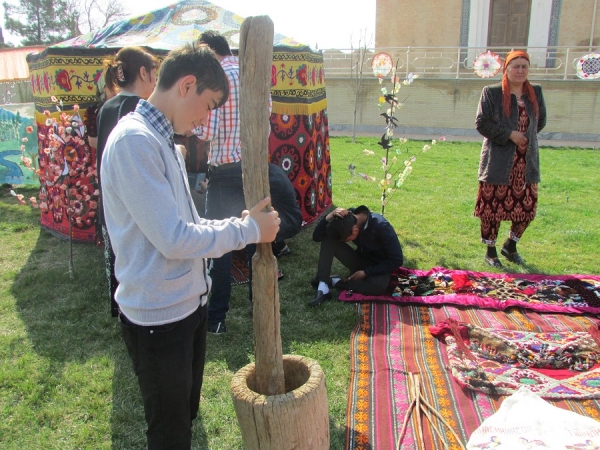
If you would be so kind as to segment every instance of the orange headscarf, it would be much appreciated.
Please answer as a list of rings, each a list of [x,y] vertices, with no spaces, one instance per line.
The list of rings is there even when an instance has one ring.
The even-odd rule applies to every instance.
[[[525,51],[519,50],[515,50],[508,53],[504,61],[503,71],[502,88],[503,97],[502,100],[503,112],[505,116],[510,117],[511,113],[511,95],[508,77],[507,74],[507,67],[511,61],[517,58],[524,58],[528,61],[530,61],[529,55]],[[523,93],[526,95],[533,106],[535,116],[538,117],[539,113],[539,108],[534,89],[528,80],[525,80],[523,87]]]

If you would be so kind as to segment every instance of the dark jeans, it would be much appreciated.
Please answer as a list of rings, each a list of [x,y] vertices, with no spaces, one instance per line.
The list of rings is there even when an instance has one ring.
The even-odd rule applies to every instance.
[[[212,280],[212,284],[209,303],[208,304],[208,320],[211,324],[215,324],[225,321],[226,315],[229,310],[229,305],[231,294],[231,275],[232,253],[230,252],[219,258],[212,258],[209,268],[209,274]]]
[[[364,259],[347,243],[328,238],[326,238],[321,242],[316,279],[319,281],[323,281],[329,284],[330,280],[331,269],[334,256],[349,270],[351,274],[358,271],[375,264],[377,262]],[[344,289],[349,289],[364,295],[380,295],[384,293],[389,284],[391,274],[387,273],[370,276],[362,280],[358,280],[339,283],[335,286]]]
[[[209,171],[209,178],[206,201],[206,219],[223,219],[233,217],[240,217],[243,210],[246,209],[243,188],[241,162],[217,167],[210,166]],[[209,273],[212,280],[211,294],[208,309],[208,321],[214,324],[224,321],[229,308],[231,293],[231,272],[232,256],[230,252],[219,258],[212,258]]]
[[[138,379],[148,428],[147,435],[148,450],[168,449],[177,450],[189,450],[191,446],[191,422],[198,414],[206,351],[207,309],[206,305],[200,307],[189,316],[177,322],[158,326],[142,326],[133,324],[124,315],[120,315],[122,335]]]

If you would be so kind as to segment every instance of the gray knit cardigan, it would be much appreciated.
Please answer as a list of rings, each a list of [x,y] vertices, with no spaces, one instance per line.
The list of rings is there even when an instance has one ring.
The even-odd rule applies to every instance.
[[[478,176],[477,180],[498,185],[508,185],[514,157],[516,146],[509,138],[511,132],[518,129],[518,108],[516,96],[511,94],[511,117],[506,117],[502,112],[502,88],[500,84],[483,87],[476,118],[476,129],[484,138],[481,153]],[[526,157],[526,169],[525,178],[527,183],[540,183],[540,173],[539,152],[537,135],[544,127],[546,123],[546,110],[541,87],[540,85],[533,85],[539,108],[539,116],[535,117],[532,103],[524,96],[525,107],[529,120],[529,125],[525,134],[528,140],[528,147]]]

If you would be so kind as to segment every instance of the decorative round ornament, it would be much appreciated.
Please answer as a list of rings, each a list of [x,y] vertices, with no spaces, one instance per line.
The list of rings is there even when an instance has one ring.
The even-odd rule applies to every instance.
[[[391,71],[393,67],[393,63],[392,58],[389,54],[384,52],[380,52],[373,57],[371,67],[373,71],[374,75],[381,79],[387,76]]]
[[[591,53],[580,58],[577,64],[577,76],[582,79],[596,79],[600,78],[600,54],[596,53]]]
[[[214,8],[207,6],[200,6],[196,4],[188,5],[183,7],[174,14],[172,20],[173,23],[179,26],[196,25],[204,25],[218,18],[218,14]]]
[[[502,66],[502,62],[500,56],[488,50],[489,51],[479,54],[475,59],[473,65],[474,70],[475,74],[482,78],[489,78],[494,76],[498,73]]]

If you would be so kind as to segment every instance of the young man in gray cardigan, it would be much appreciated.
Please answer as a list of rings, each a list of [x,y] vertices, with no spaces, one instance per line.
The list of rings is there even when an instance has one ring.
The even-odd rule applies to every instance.
[[[184,161],[174,146],[173,133],[183,134],[201,125],[209,111],[223,104],[228,98],[228,83],[223,69],[209,49],[187,46],[170,53],[161,65],[156,89],[147,101],[141,100],[135,111],[122,119],[109,137],[102,160],[103,197],[107,227],[116,255],[115,272],[120,284],[116,293],[122,332],[140,386],[148,428],[147,433],[148,449],[191,449],[191,422],[198,413],[205,358],[207,322],[207,299],[210,287],[205,258],[217,257],[252,243],[274,241],[280,221],[276,212],[261,212],[269,202],[268,197],[238,218],[210,221],[198,217],[189,191]]]

